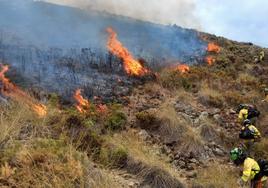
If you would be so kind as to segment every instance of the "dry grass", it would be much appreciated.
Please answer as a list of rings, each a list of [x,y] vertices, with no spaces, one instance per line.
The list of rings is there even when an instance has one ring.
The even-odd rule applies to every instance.
[[[95,168],[87,154],[81,151],[78,151],[66,135],[58,132],[49,122],[56,121],[57,117],[62,113],[57,109],[51,107],[46,118],[37,118],[35,114],[29,109],[23,106],[16,104],[11,104],[5,107],[1,106],[0,123],[0,186],[13,187],[97,187],[107,188],[111,186],[118,187],[120,186],[114,183],[112,178],[100,169]],[[66,122],[59,119],[60,123],[56,125]]]
[[[254,150],[252,154],[253,154],[256,159],[268,159],[268,138],[263,137],[261,140],[261,142],[256,143],[254,146]]]
[[[224,103],[224,100],[221,92],[208,86],[208,84],[204,82],[203,82],[202,86],[198,94],[199,96],[199,100],[202,104],[206,106],[210,106],[219,108],[223,107]]]
[[[44,124],[44,120],[42,119],[36,118],[36,115],[28,108],[19,104],[11,103],[10,105],[4,107],[2,106],[1,105],[0,123],[0,148],[3,148],[7,143],[12,142],[17,139],[23,139],[23,137],[30,137],[37,132],[38,128],[34,125],[40,125],[41,128]],[[31,132],[30,134],[28,129],[30,128]]]
[[[257,86],[258,84],[258,79],[254,76],[250,75],[246,73],[240,73],[238,77],[237,82],[244,85],[253,86]]]
[[[195,179],[195,184],[200,185],[201,185],[204,187],[226,188],[233,188],[238,187],[237,182],[237,181],[239,177],[239,170],[237,169],[232,168],[232,167],[216,163],[212,164],[207,168],[199,170],[197,177],[196,181]]]
[[[119,147],[127,148],[128,154],[130,157],[127,166],[132,173],[138,173],[139,176],[145,177],[145,182],[147,176],[154,176],[149,179],[160,178],[164,176],[168,176],[173,181],[181,181],[178,172],[169,164],[169,160],[166,156],[161,154],[158,150],[154,149],[143,141],[131,130],[127,132],[123,132],[119,134],[115,134],[114,136],[110,136],[106,138],[107,142],[108,142]]]

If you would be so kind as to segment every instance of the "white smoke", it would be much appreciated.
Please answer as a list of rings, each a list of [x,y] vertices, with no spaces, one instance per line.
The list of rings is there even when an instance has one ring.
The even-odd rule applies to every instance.
[[[195,9],[195,0],[43,0],[43,1],[77,7],[88,10],[90,9],[94,9],[102,11],[106,11],[113,14],[122,15],[134,18],[148,21],[156,23],[167,24],[176,24],[184,27],[200,29],[199,19],[194,15]]]

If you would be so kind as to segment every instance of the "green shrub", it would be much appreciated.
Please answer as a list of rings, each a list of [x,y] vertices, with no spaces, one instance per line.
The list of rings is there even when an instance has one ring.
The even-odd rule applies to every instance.
[[[124,167],[124,166],[126,163],[128,155],[128,153],[126,149],[122,147],[119,147],[117,148],[113,146],[105,146],[107,147],[102,147],[100,154],[99,159],[102,164],[106,166],[119,168]]]
[[[111,113],[107,118],[104,124],[106,129],[110,130],[111,131],[122,130],[124,127],[127,121],[127,119],[126,115],[122,112],[120,112],[116,111],[116,112]]]
[[[59,100],[60,100],[58,95],[54,93],[53,93],[49,95],[49,99],[48,104],[53,107],[57,107],[58,103],[59,105]]]
[[[138,121],[139,126],[143,129],[147,130],[152,131],[158,128],[160,123],[160,119],[158,118],[157,117],[155,113],[147,111],[141,111],[136,114],[136,117]]]

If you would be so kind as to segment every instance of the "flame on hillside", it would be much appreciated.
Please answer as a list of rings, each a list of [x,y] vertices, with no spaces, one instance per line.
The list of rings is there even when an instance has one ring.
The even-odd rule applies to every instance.
[[[207,64],[210,65],[214,64],[216,62],[215,58],[211,56],[207,56],[206,59]]]
[[[90,105],[89,101],[83,97],[81,93],[81,89],[77,89],[75,92],[74,96],[73,96],[77,103],[76,106],[77,110],[81,113],[87,113],[85,112],[89,109]]]
[[[220,47],[214,43],[208,43],[207,51],[209,52],[213,52],[218,53],[220,52]]]
[[[0,79],[3,85],[3,87],[1,91],[3,94],[4,95],[9,97],[16,101],[25,103],[28,106],[36,112],[40,117],[44,117],[47,113],[46,105],[45,107],[44,105],[39,103],[29,95],[25,92],[19,88],[14,84],[7,78],[6,79],[5,73],[9,70],[9,66],[5,65],[1,65],[2,69],[0,73]]]
[[[107,43],[107,47],[111,53],[118,57],[122,59],[124,63],[124,68],[127,74],[137,76],[142,76],[150,72],[149,71],[149,70],[144,67],[140,62],[134,59],[132,55],[128,50],[127,48],[123,46],[123,45],[117,38],[117,33],[110,27],[106,29],[109,35],[109,38]]]
[[[95,107],[97,108],[97,112],[101,114],[106,113],[107,113],[108,109],[107,105],[103,104],[99,104]]]
[[[182,73],[186,73],[186,72],[190,71],[190,67],[188,65],[184,64],[181,64],[177,66],[176,69],[178,71]]]

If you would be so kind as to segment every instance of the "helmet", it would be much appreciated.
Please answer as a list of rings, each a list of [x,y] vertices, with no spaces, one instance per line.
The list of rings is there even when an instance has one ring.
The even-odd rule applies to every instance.
[[[246,154],[242,148],[238,147],[235,148],[230,151],[230,159],[237,165],[242,164],[245,159],[247,155]]]
[[[236,111],[237,113],[241,112],[239,111],[243,109],[247,106],[245,104],[239,104],[239,105]]]
[[[249,119],[245,119],[247,120],[244,120],[243,125],[245,126],[251,124],[251,121]]]

